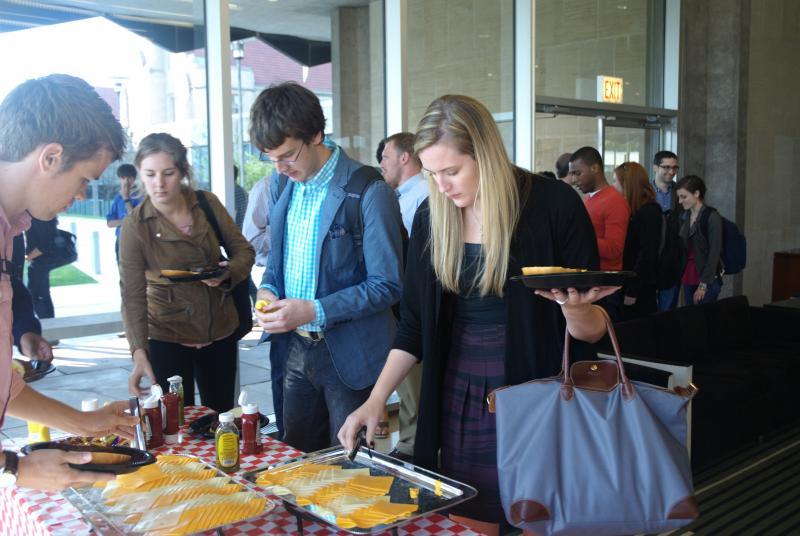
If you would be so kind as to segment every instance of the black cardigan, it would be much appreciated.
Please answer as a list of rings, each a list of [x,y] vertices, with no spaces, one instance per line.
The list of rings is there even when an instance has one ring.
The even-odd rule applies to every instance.
[[[628,227],[623,256],[623,269],[635,271],[637,276],[626,280],[624,287],[624,295],[632,297],[640,298],[646,294],[655,296],[656,287],[656,266],[661,239],[662,225],[662,211],[660,205],[654,201],[642,205],[632,216]]]
[[[424,362],[415,447],[415,463],[436,469],[440,439],[440,397],[453,317],[452,294],[443,292],[432,267],[429,247],[429,210],[426,200],[416,213],[410,239],[401,305],[401,321],[393,347],[408,352]],[[560,181],[553,181],[518,169],[523,209],[512,242],[508,273],[509,277],[520,274],[523,266],[558,266],[597,269],[600,264],[596,239],[588,213],[573,189]],[[504,301],[508,312],[505,368],[506,384],[518,384],[532,379],[556,375],[561,368],[565,322],[558,305],[538,296],[518,282],[508,280],[504,288]],[[573,358],[585,359],[594,357],[594,345],[579,343],[573,346]]]

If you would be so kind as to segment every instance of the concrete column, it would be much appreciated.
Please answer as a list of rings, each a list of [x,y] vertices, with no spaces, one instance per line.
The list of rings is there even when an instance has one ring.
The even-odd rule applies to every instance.
[[[678,152],[682,174],[694,174],[703,178],[708,187],[707,202],[744,229],[745,221],[745,206],[749,44],[750,0],[681,0],[681,62]],[[739,294],[742,289],[741,275],[725,280],[724,295]]]
[[[342,7],[335,10],[332,17],[333,115],[333,130],[335,139],[350,156],[366,164],[376,165],[374,153],[379,141],[383,136],[384,113],[383,100],[383,29],[380,2],[373,2],[369,5],[361,7]]]

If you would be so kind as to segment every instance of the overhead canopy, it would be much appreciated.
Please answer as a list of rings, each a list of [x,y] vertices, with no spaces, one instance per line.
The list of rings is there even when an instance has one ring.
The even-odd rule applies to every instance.
[[[205,47],[205,34],[202,26],[192,26],[164,21],[149,21],[139,18],[116,16],[83,9],[52,5],[45,7],[40,4],[24,4],[8,2],[0,2],[0,32],[18,31],[46,25],[65,23],[92,17],[103,17],[131,31],[172,52],[186,52]],[[237,41],[252,37],[257,38],[300,63],[309,67],[331,62],[331,47],[330,42],[308,39],[287,35],[260,32],[234,27],[230,28],[230,41]]]

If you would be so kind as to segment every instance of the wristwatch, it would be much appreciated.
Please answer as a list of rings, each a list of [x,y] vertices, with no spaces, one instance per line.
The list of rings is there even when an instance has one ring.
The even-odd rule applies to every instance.
[[[0,489],[12,487],[16,484],[18,469],[18,457],[16,453],[11,451],[3,451],[5,459],[4,465],[0,474]]]

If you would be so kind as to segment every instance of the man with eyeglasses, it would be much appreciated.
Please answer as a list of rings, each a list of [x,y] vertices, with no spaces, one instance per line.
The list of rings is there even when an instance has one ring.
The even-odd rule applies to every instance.
[[[663,150],[656,153],[653,163],[653,177],[651,181],[656,194],[656,200],[667,217],[667,225],[677,228],[680,210],[675,190],[675,178],[679,169],[678,158],[676,154],[670,151]],[[680,283],[678,280],[674,287],[658,291],[657,302],[659,311],[664,311],[676,307],[679,295]]]
[[[270,359],[272,366],[283,366],[283,441],[307,453],[339,443],[336,434],[348,415],[365,402],[382,368],[395,334],[395,321],[391,308],[401,295],[402,221],[397,197],[374,169],[353,160],[324,135],[325,120],[319,100],[312,92],[292,81],[265,89],[254,102],[251,112],[250,139],[276,167],[269,185],[269,218],[271,241],[266,270],[257,297],[270,302],[265,311],[256,311],[259,323],[271,337]],[[353,184],[364,182],[363,190],[354,191]]]
[[[674,190],[674,180],[679,169],[678,160],[677,155],[670,151],[664,150],[656,153],[653,165],[653,178],[651,182],[656,193],[656,199],[665,214],[669,214],[676,206],[677,201]]]

